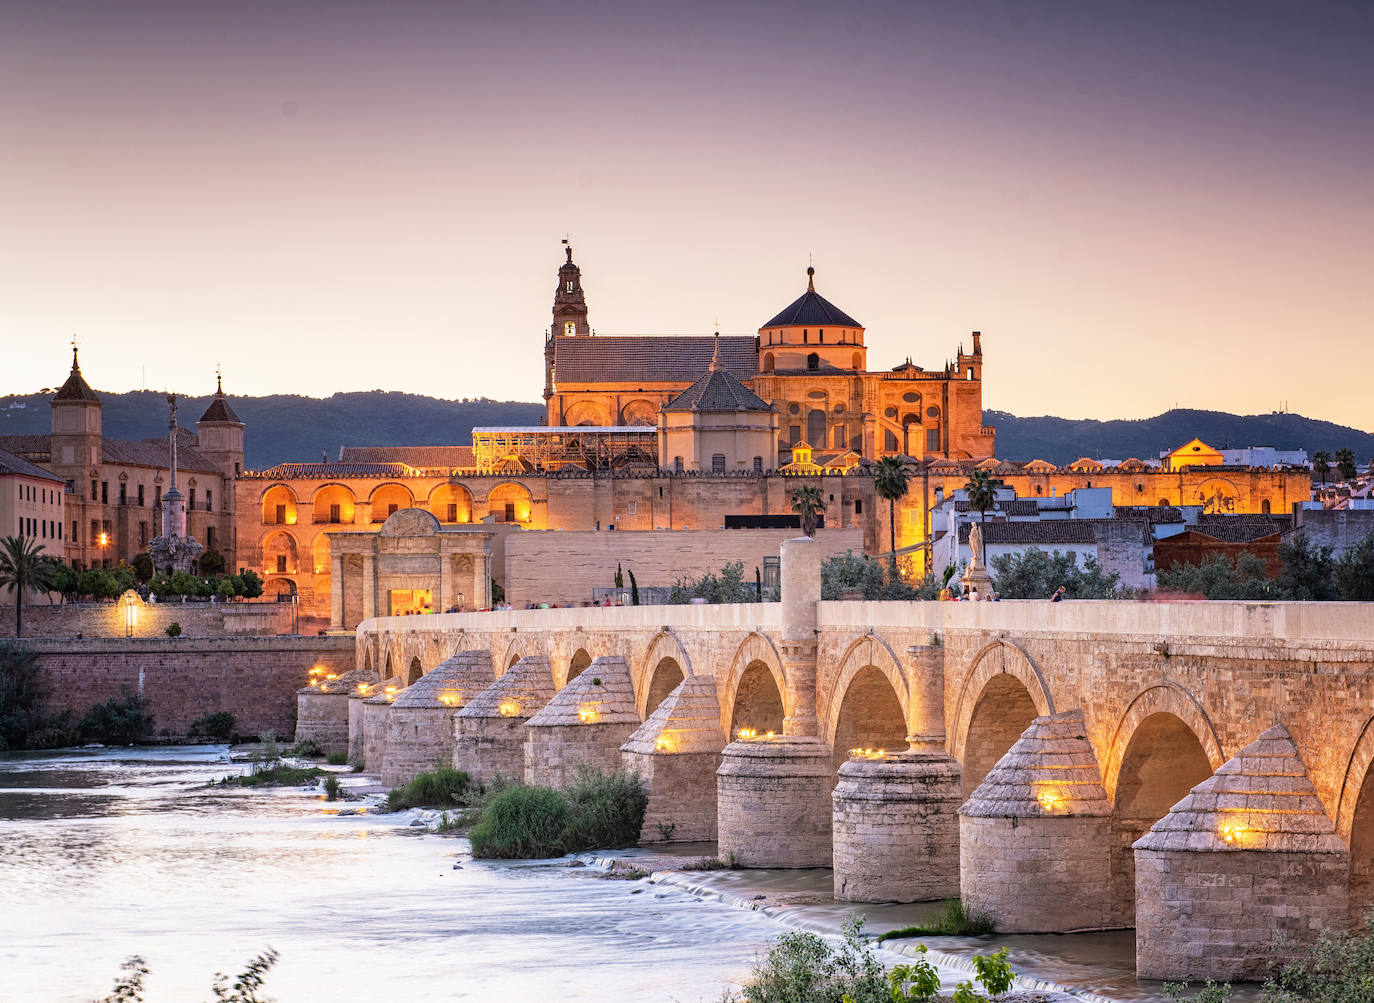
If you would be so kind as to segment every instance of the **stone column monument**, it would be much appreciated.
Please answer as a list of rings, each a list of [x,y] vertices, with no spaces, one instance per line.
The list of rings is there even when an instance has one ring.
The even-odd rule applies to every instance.
[[[177,463],[177,396],[170,393],[166,397],[169,409],[169,489],[162,495],[162,534],[149,543],[149,555],[156,571],[162,573],[189,572],[204,547],[188,533],[185,502],[176,485]]]

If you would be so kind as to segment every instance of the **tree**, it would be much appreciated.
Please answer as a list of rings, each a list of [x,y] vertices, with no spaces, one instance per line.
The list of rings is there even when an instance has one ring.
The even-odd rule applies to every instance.
[[[614,577],[614,587],[618,590],[624,588],[624,576],[620,562],[618,562],[616,571]]]
[[[1314,453],[1312,457],[1312,462],[1313,470],[1318,476],[1323,487],[1331,470],[1331,455],[1323,449]]]
[[[1202,596],[1214,600],[1274,600],[1281,597],[1274,582],[1268,578],[1265,562],[1255,554],[1241,553],[1234,560],[1221,554],[1200,565],[1183,564],[1157,573],[1157,583],[1160,591]]]
[[[980,522],[985,522],[985,514],[988,509],[995,507],[996,501],[996,490],[1000,485],[1000,481],[992,479],[986,470],[974,469],[963,487],[971,509],[976,509],[980,514]]]
[[[122,561],[112,571],[120,594],[136,587],[137,581],[135,570],[128,564]]]
[[[245,598],[253,599],[260,597],[263,593],[264,583],[260,576],[251,569],[241,569],[239,575],[243,585],[242,594]],[[494,592],[492,601],[497,601]],[[502,591],[502,600],[504,597],[504,591]]]
[[[78,579],[77,590],[78,594],[98,599],[117,597],[120,593],[119,584],[112,572],[105,569],[89,569],[80,573]]]
[[[216,576],[223,573],[226,563],[223,554],[216,549],[206,549],[197,560],[200,574],[207,576]]]
[[[130,563],[139,584],[146,584],[154,577],[154,567],[150,555],[144,551],[133,557]]]
[[[26,536],[9,536],[0,541],[0,590],[7,588],[13,589],[15,601],[15,637],[22,637],[22,612],[27,591],[47,592],[51,589],[56,576],[54,566],[55,562],[44,554],[44,546]]]
[[[1363,602],[1374,601],[1374,534],[1370,534],[1357,545],[1347,550],[1336,563],[1333,572],[1333,578],[1342,600]]]
[[[1275,582],[1276,590],[1281,598],[1304,601],[1335,600],[1338,595],[1333,575],[1335,565],[1331,547],[1312,545],[1304,532],[1299,531],[1292,539],[1280,544],[1277,552],[1282,566]]]
[[[640,596],[636,578],[633,570],[629,570],[629,574],[631,590],[630,591],[631,605],[636,606],[640,605]]]
[[[865,600],[914,600],[920,597],[916,589],[891,572],[891,563],[849,551],[822,561],[821,567],[821,596],[823,600],[838,600],[846,591],[859,591]]]
[[[820,515],[824,509],[824,503],[819,487],[807,485],[793,489],[791,496],[791,510],[799,515],[802,532],[809,537],[815,537]]]
[[[907,495],[909,474],[901,459],[894,456],[880,458],[876,466],[874,478],[875,492],[881,498],[889,502],[890,541],[890,551],[895,562],[896,541],[895,530],[895,502]]]
[[[77,594],[79,578],[79,573],[69,565],[59,562],[54,562],[54,574],[51,588],[62,595],[66,602]]]
[[[1335,459],[1341,478],[1349,481],[1357,476],[1357,470],[1354,452],[1349,448],[1341,448],[1335,452]]]
[[[997,591],[1002,599],[1047,599],[1061,585],[1065,587],[1067,598],[1082,599],[1120,598],[1127,590],[1122,590],[1118,574],[1105,572],[1094,558],[1088,558],[1080,569],[1073,556],[1056,551],[1048,553],[1033,547],[1016,554],[1007,554],[992,558],[991,565]]]

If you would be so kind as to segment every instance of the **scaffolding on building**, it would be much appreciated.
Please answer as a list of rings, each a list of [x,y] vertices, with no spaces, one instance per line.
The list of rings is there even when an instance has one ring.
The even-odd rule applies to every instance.
[[[472,429],[472,446],[475,463],[479,473],[518,473],[553,472],[570,467],[595,471],[614,470],[645,466],[658,466],[658,430],[652,426],[512,426],[508,427],[476,427]]]

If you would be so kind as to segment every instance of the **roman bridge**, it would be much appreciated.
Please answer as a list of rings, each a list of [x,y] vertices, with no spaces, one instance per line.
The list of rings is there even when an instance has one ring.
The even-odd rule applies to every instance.
[[[576,760],[640,768],[652,788],[645,840],[720,838],[721,851],[745,866],[835,866],[836,897],[861,901],[962,896],[1009,931],[1137,927],[1141,975],[1180,977],[1256,975],[1273,951],[1259,945],[1280,928],[1300,943],[1318,926],[1343,924],[1374,906],[1374,613],[1368,605],[1222,602],[821,602],[815,546],[803,538],[783,544],[783,601],[768,604],[584,608],[378,618],[357,628],[357,667],[381,681],[348,700],[351,750],[394,783],[442,758],[482,776],[502,771],[556,784]]]

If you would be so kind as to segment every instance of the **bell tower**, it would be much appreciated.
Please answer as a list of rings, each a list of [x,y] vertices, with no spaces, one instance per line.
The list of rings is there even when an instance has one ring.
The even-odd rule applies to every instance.
[[[544,398],[547,403],[553,396],[556,349],[555,343],[558,338],[591,336],[588,320],[588,312],[581,283],[580,268],[572,261],[572,248],[565,237],[564,241],[566,260],[559,270],[552,311],[552,323],[545,345],[545,379]]]
[[[51,401],[51,463],[54,472],[75,483],[79,492],[87,471],[99,466],[102,461],[102,434],[101,401],[84,379],[79,367],[76,347],[73,343],[72,367],[68,378]]]
[[[580,268],[572,261],[572,247],[565,242],[566,261],[559,269],[552,314],[553,318],[552,333],[555,337],[564,336],[589,336],[591,332],[588,322],[588,312],[580,279]]]

